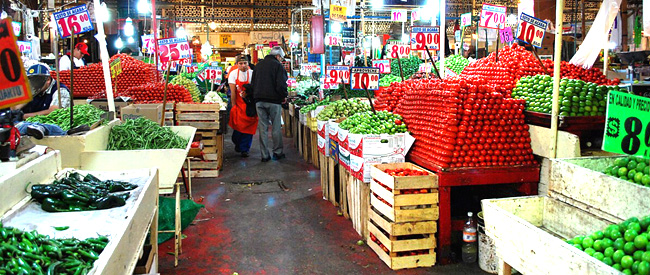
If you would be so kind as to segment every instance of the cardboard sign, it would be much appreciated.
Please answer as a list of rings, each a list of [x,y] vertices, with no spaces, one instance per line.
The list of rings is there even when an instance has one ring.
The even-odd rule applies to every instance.
[[[28,54],[32,52],[32,45],[31,41],[17,41],[18,48],[20,52],[20,53],[27,54]]]
[[[170,38],[166,39],[158,39],[158,51],[159,61],[162,62],[177,61],[175,60],[187,59],[191,58],[190,46],[189,45],[186,38]],[[187,64],[186,62],[182,64]]]
[[[479,22],[479,27],[494,29],[499,29],[505,27],[506,17],[506,7],[502,6],[487,4],[483,4],[483,5]]]
[[[470,13],[466,13],[461,15],[461,27],[471,26],[472,24],[472,14]]]
[[[141,37],[142,43],[142,47],[141,51],[146,54],[153,54],[155,51],[155,43],[154,36],[152,35],[142,35]]]
[[[223,75],[222,71],[220,67],[208,66],[201,73],[197,75],[197,78],[202,81],[206,80],[222,80]]]
[[[650,157],[650,98],[635,95],[616,91],[609,91],[606,118],[606,122],[603,140],[602,150],[610,152],[637,156]]]
[[[347,7],[335,5],[330,5],[330,20],[335,21],[342,22],[346,22],[347,18]]]
[[[512,31],[511,27],[506,27],[503,29],[499,30],[499,35],[502,42],[503,44],[508,43],[514,40]]]
[[[65,38],[70,36],[73,34],[78,34],[86,32],[94,29],[93,25],[90,19],[90,15],[86,5],[82,5],[54,13],[54,19],[56,23],[58,32],[61,38]]]
[[[19,22],[12,21],[12,25],[15,37],[16,36],[20,36],[21,28],[22,24],[23,23]]]
[[[517,29],[517,39],[523,41],[532,45],[538,48],[541,48],[543,39],[545,35],[545,31],[547,27],[548,23],[542,20],[528,15],[523,12],[520,17],[519,25]]]
[[[320,73],[320,66],[317,64],[312,63],[308,63],[306,64],[301,64],[300,75],[305,76],[311,76],[313,72],[314,73]]]
[[[406,22],[407,20],[407,10],[405,9],[392,9],[391,12],[391,20],[394,22]]]
[[[287,86],[291,88],[296,88],[297,86],[297,82],[295,78],[288,78],[287,82]]]
[[[111,76],[112,78],[116,78],[122,71],[121,63],[121,59],[119,57],[110,62],[110,68]]]
[[[382,74],[389,74],[391,73],[391,69],[390,60],[388,59],[381,59],[377,60],[373,60],[372,63],[372,67],[378,68],[381,75]]]
[[[409,44],[407,42],[403,42],[398,40],[388,40],[387,45],[385,50],[386,52],[386,56],[393,59],[400,58],[407,58],[410,54],[411,49]]]
[[[330,46],[339,46],[342,42],[342,34],[338,33],[326,33],[325,40],[325,45]]]
[[[326,78],[325,82],[330,83],[340,83],[349,84],[350,82],[350,67],[348,66],[332,65],[327,65],[326,68],[327,80]]]
[[[263,44],[255,44],[255,50],[262,50],[264,46]]]
[[[9,107],[31,101],[32,95],[20,55],[11,23],[11,18],[6,18],[0,22],[0,53],[0,82],[0,109]]]
[[[379,69],[370,67],[352,67],[350,73],[350,81],[351,89],[356,90],[363,90],[365,87],[369,90],[378,90],[379,86]]]
[[[411,50],[424,50],[427,48],[431,50],[440,50],[440,34],[438,26],[415,26],[411,28],[410,39]]]

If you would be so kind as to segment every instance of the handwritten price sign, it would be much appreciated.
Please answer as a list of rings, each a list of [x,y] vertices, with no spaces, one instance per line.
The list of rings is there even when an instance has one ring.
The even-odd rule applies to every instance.
[[[388,59],[382,59],[378,60],[373,60],[372,63],[372,67],[380,69],[379,70],[380,74],[389,74],[391,73],[391,69],[390,60]]]
[[[309,64],[301,64],[300,74],[303,76],[311,76],[312,73],[320,73],[320,66],[317,64],[307,63]]]
[[[321,77],[320,80],[320,86],[321,90],[326,90],[337,89],[339,88],[339,84],[337,83],[328,83],[327,80],[330,77]]]
[[[378,90],[379,86],[379,73],[380,73],[378,68],[358,67],[353,67],[350,74],[351,76],[350,82],[351,86],[351,89],[356,90],[361,90],[365,88],[369,90]]]
[[[506,7],[502,6],[487,4],[483,4],[483,5],[479,22],[479,27],[494,29],[499,29],[505,26],[506,16]]]
[[[523,41],[532,45],[538,48],[541,48],[543,39],[545,35],[545,31],[547,27],[548,23],[542,20],[528,15],[523,12],[520,17],[519,25],[517,29],[517,39]]]
[[[32,97],[22,62],[20,58],[15,36],[11,27],[11,17],[0,21],[0,97],[0,109],[31,101]]]
[[[166,39],[158,39],[159,62],[166,62],[178,60],[183,59],[187,59],[191,57],[190,48],[186,38],[170,38]]]
[[[429,62],[425,63],[423,63],[419,65],[418,73],[431,73],[432,69],[432,64]]]
[[[345,22],[347,19],[347,7],[343,6],[335,5],[330,5],[330,20],[335,21],[341,22]]]
[[[394,22],[406,22],[407,20],[407,10],[405,9],[392,9],[391,12],[391,20]]]
[[[296,88],[297,86],[297,82],[295,78],[288,78],[287,82],[287,86],[292,88]]]
[[[610,90],[608,98],[605,132],[604,133],[602,149],[609,152],[620,153],[650,158],[650,111],[648,106],[650,106],[650,99],[648,98]]]
[[[141,36],[142,44],[142,52],[146,54],[154,53],[155,51],[155,43],[154,36],[152,35],[143,35]]]
[[[408,43],[397,40],[388,40],[387,43],[386,49],[386,53],[389,57],[393,59],[400,58],[406,58],[410,55],[411,49]]]
[[[461,15],[461,27],[471,26],[472,24],[472,14],[470,13],[466,13]]]
[[[325,40],[325,45],[330,46],[339,46],[342,42],[342,34],[338,33],[326,33]]]
[[[15,37],[16,36],[20,36],[21,28],[22,23],[20,22],[16,22],[12,21],[12,25]]]
[[[32,43],[28,41],[17,41],[17,44],[20,52],[24,54],[28,54],[32,52]]]
[[[222,80],[222,72],[221,68],[217,67],[209,66],[198,75],[198,79],[202,80],[202,81],[207,79],[210,80]]]
[[[119,57],[110,62],[110,70],[112,78],[116,78],[118,75],[122,73],[121,60]]]
[[[427,48],[431,50],[440,50],[440,38],[439,27],[437,26],[425,27],[427,26],[415,26],[411,28],[410,39],[411,50],[424,50]]]
[[[327,65],[326,68],[327,80],[326,78],[325,82],[330,83],[340,83],[349,84],[350,82],[350,67],[348,66],[332,65]]]
[[[506,27],[503,29],[499,30],[499,32],[500,38],[503,43],[508,43],[514,40],[513,35],[513,33],[511,27]]]
[[[170,67],[170,71],[172,72],[176,72],[178,68],[179,65],[191,65],[192,63],[191,57],[186,59],[175,60],[164,62],[159,62],[158,66],[158,70],[162,71],[166,71],[168,64]]]
[[[90,20],[90,16],[88,11],[86,5],[82,5],[76,7],[64,10],[63,11],[54,13],[54,18],[57,25],[57,29],[61,38],[65,38],[70,36],[73,34],[78,34],[86,32],[94,29],[92,22]]]

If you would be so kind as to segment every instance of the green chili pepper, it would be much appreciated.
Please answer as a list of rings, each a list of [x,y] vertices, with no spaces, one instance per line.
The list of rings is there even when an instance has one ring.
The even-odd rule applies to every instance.
[[[69,226],[60,226],[56,227],[57,226],[53,227],[55,230],[60,231],[64,231],[70,228]]]

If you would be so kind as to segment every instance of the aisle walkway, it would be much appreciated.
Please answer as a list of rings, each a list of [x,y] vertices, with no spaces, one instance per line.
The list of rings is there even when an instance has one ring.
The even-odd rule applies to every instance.
[[[173,268],[173,255],[167,254],[174,249],[172,239],[160,245],[160,262],[159,269],[161,274],[217,274],[230,275],[236,272],[241,275],[256,274],[395,274],[365,245],[359,247],[356,243],[360,238],[354,230],[350,221],[337,214],[337,209],[330,203],[322,199],[319,170],[305,163],[297,153],[291,139],[284,139],[287,159],[260,163],[258,136],[255,136],[250,158],[244,159],[235,152],[229,135],[225,143],[225,161],[221,176],[215,179],[194,179],[193,184],[195,201],[204,198],[202,202],[206,207],[199,214],[193,224],[184,231],[183,250],[178,267]],[[475,265],[456,265],[401,271],[396,274],[485,274]]]

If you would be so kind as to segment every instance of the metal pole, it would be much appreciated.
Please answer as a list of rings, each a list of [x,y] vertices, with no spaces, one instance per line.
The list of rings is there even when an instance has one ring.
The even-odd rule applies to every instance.
[[[439,10],[440,10],[440,60],[441,63],[440,68],[440,78],[443,79],[445,78],[445,56],[446,52],[445,41],[447,39],[446,34],[446,1],[439,1],[440,6]],[[436,66],[435,65],[432,60],[432,65]]]
[[[556,158],[557,154],[558,113],[559,111],[559,90],[561,74],[560,69],[562,51],[562,35],[564,0],[556,0],[556,27],[554,57],[553,93],[553,100],[551,122],[551,133],[552,135],[550,147],[551,154],[550,158]]]
[[[58,55],[59,53],[58,46],[59,42],[58,37],[56,31],[54,31],[51,27],[51,32],[49,33],[54,33],[54,35],[51,39],[52,46],[53,52],[55,56],[55,69],[56,73],[57,91],[60,91],[60,78],[59,63],[59,59]],[[62,106],[61,98],[61,94],[60,92],[56,94],[58,94],[58,98],[59,106]],[[54,21],[54,17],[52,14],[50,23],[51,22],[56,22]]]
[[[73,113],[73,109],[74,105],[73,100],[73,73],[75,65],[74,60],[74,38],[75,34],[74,32],[74,28],[71,28],[72,34],[70,38],[70,48],[71,52],[70,57],[71,61],[70,76],[70,85],[69,89],[70,99],[70,128],[73,128],[73,120],[74,122]]]
[[[158,28],[156,14],[156,9],[155,4],[156,0],[152,0],[151,2],[152,8],[152,31],[154,39],[155,45],[155,50],[153,54],[154,60],[155,58],[156,71],[156,75],[159,75],[158,69],[159,63],[157,56],[158,50]],[[163,106],[163,110],[164,110],[166,106]]]

